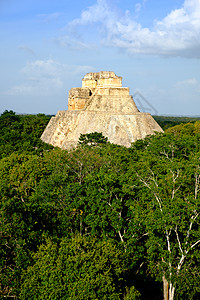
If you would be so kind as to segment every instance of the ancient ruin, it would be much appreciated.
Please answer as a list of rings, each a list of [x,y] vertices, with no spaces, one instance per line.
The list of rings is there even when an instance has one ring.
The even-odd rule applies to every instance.
[[[163,131],[161,128],[149,113],[139,112],[133,99],[129,92],[129,87],[122,87],[122,77],[116,76],[114,72],[103,71],[96,73],[88,73],[82,80],[82,88],[73,88],[69,91],[68,106],[68,110],[64,111],[58,111],[55,117],[52,117],[41,137],[44,142],[57,146],[63,149],[70,149],[76,146],[81,133],[83,134],[95,132],[101,132],[106,137],[108,137],[108,141],[112,143],[129,147],[131,143],[139,139],[143,139],[148,135]]]

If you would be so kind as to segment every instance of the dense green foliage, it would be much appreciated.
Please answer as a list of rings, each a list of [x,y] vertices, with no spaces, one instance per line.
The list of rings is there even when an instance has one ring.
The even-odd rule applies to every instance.
[[[177,136],[185,136],[189,135],[190,136],[194,136],[198,134],[200,134],[200,121],[196,121],[195,123],[182,123],[173,127],[167,129],[166,131],[167,133],[171,133]]]
[[[37,154],[43,151],[43,149],[51,149],[50,145],[45,145],[39,138],[44,130],[50,118],[43,114],[33,115],[17,115],[12,111],[5,111],[0,117],[0,133],[1,131],[0,140],[0,158],[5,157],[13,152],[34,153],[32,154],[38,153]]]
[[[69,151],[55,149],[41,142],[39,138],[48,119],[45,115],[29,116],[18,116],[12,112],[5,112],[1,117],[3,121],[0,168],[0,212],[0,258],[0,297],[14,297],[18,299],[121,299],[125,300],[142,299],[163,299],[162,280],[168,283],[169,294],[174,292],[174,299],[198,299],[200,294],[199,282],[200,242],[199,216],[200,208],[200,122],[179,125],[169,129],[163,134],[159,134],[137,141],[129,149],[108,143],[103,136],[96,133],[80,137],[80,146],[75,150]],[[15,132],[15,144],[9,136],[9,129],[4,126],[12,127]],[[24,132],[25,128],[30,128],[30,134]]]
[[[47,245],[40,246],[39,250],[35,255],[35,264],[27,270],[24,275],[24,281],[21,295],[23,299],[44,299],[48,295],[50,299],[119,299],[122,294],[122,282],[123,274],[126,270],[124,263],[126,262],[125,253],[118,249],[109,242],[89,237],[87,238],[79,236],[71,239],[63,238],[59,246],[51,241],[47,241]]]
[[[179,117],[165,116],[161,116],[155,115],[154,118],[163,129],[166,130],[166,129],[180,124],[189,123],[193,123],[200,120],[200,117]]]

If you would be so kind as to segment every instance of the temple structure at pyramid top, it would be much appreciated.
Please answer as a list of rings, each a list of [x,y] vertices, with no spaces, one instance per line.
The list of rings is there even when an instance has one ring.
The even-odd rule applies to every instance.
[[[108,71],[102,71],[98,73],[87,73],[82,80],[82,87],[94,88],[99,87],[105,88],[106,87],[122,87],[122,77],[120,77],[116,76],[114,72]]]
[[[128,147],[135,141],[155,132],[162,132],[161,128],[149,113],[139,112],[133,99],[129,92],[129,87],[122,87],[122,77],[116,76],[114,72],[107,71],[103,71],[96,73],[87,73],[82,80],[82,88],[73,88],[69,91],[68,102],[68,110],[64,111],[58,111],[55,117],[52,117],[44,132],[40,138],[45,142],[64,149],[70,149],[76,147],[78,141],[81,134],[96,132],[102,132],[103,135],[107,137],[110,142]]]

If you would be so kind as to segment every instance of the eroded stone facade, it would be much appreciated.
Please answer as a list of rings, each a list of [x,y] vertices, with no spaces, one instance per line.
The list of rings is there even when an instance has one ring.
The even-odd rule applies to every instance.
[[[82,80],[82,88],[73,88],[69,91],[68,104],[68,111],[59,111],[54,118],[52,117],[41,138],[45,142],[64,149],[69,149],[76,146],[81,133],[102,132],[104,136],[106,136],[110,142],[128,147],[135,141],[139,139],[143,139],[146,135],[153,134],[155,131],[162,132],[160,127],[149,113],[142,113],[138,110],[132,97],[129,92],[129,88],[125,87],[122,87],[122,77],[116,76],[114,72],[101,71],[103,72],[91,73],[86,74]]]

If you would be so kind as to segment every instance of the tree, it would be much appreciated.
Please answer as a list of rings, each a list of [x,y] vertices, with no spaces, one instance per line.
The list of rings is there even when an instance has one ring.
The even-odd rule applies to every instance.
[[[16,113],[12,111],[5,111],[0,117],[0,133],[1,131],[0,140],[0,158],[6,157],[14,152],[22,153],[23,152],[28,154],[32,153],[42,155],[43,151],[53,148],[49,145],[44,143],[39,139],[50,118],[42,114],[34,115],[16,115]]]
[[[55,215],[54,209],[50,210],[48,204],[33,197],[37,185],[43,177],[49,175],[50,171],[47,162],[41,157],[36,155],[14,154],[0,160],[0,193],[1,197],[0,206],[0,247],[1,251],[0,268],[1,268],[0,279],[1,284],[0,289],[0,294],[4,296],[13,296],[17,294],[20,288],[20,278],[22,271],[30,264],[31,258],[31,253],[36,250],[38,245],[43,241],[45,237],[50,235]]]
[[[24,272],[21,293],[21,299],[122,299],[123,293],[127,292],[123,281],[123,277],[126,270],[126,255],[110,242],[108,241],[97,240],[96,238],[84,238],[79,235],[71,239],[63,238],[60,245],[53,243],[48,240],[46,245],[41,245],[38,252],[34,256],[34,264],[28,268],[26,272]],[[125,299],[139,299],[139,293],[133,287],[131,291],[133,296]]]
[[[159,280],[163,280],[164,300],[174,300],[176,290],[178,290],[180,296],[180,288],[185,291],[190,290],[190,297],[199,292],[199,288],[197,284],[199,280],[199,275],[198,270],[195,264],[200,262],[200,258],[198,251],[200,243],[200,231],[199,227],[200,215],[200,172],[199,155],[188,151],[191,145],[190,137],[187,138],[187,143],[185,143],[186,138],[182,138],[176,139],[168,135],[159,140],[159,136],[153,137],[151,142],[140,160],[137,175],[142,185],[143,201],[143,205],[141,208],[141,201],[138,205],[138,210],[145,226],[148,238],[146,244],[150,268]],[[191,279],[190,286],[185,286],[187,276]],[[191,284],[193,290],[191,293]],[[186,293],[183,298],[186,299]]]
[[[93,132],[95,133],[81,134],[79,140],[79,145],[86,146],[84,145],[92,146],[96,146],[100,144],[104,144],[107,143],[108,138],[103,136],[103,134],[98,132]]]

